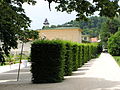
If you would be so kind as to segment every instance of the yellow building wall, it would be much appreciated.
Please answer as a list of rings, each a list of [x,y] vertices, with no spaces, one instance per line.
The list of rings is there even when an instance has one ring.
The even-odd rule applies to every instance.
[[[57,29],[59,30],[55,29],[57,30],[51,29],[47,30],[39,30],[39,37],[45,37],[43,36],[47,37],[45,38],[50,40],[55,39],[67,40],[71,41],[81,43],[81,30],[79,29]]]

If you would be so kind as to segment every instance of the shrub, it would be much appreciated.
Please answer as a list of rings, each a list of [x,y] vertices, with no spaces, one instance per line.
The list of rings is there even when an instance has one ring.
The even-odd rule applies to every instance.
[[[73,68],[73,71],[76,71],[78,67],[78,45],[77,44],[73,44],[72,48],[73,60],[73,66],[72,64]]]
[[[97,57],[99,53],[98,52],[98,43],[95,43],[91,44],[91,58],[96,58]]]
[[[115,56],[119,56],[120,54],[120,31],[117,32],[109,38],[108,43],[108,52],[113,55]]]
[[[64,75],[71,75],[73,70],[74,71],[77,70],[78,67],[80,67],[89,60],[94,57],[94,59],[97,55],[98,51],[98,44],[80,44],[67,41],[57,40],[51,40],[53,41],[45,40],[37,40],[32,44],[31,51],[31,60],[32,64],[31,66],[32,78],[32,82],[35,83],[46,83],[59,82],[63,80],[64,79]]]
[[[64,77],[64,67],[65,45],[60,41],[56,41],[58,40],[54,41],[43,40],[41,41],[37,41],[32,44],[31,53],[31,57],[32,65],[31,69],[32,75],[32,82],[35,83],[44,83],[59,82],[63,80],[64,79],[63,75]]]
[[[92,49],[91,45],[88,45],[88,60],[90,60],[92,56],[92,55],[91,52],[92,54]]]
[[[79,51],[78,49],[78,67],[81,67],[82,65],[82,56],[83,52],[82,54],[82,48],[81,43],[78,47]]]
[[[70,42],[66,42],[65,45],[66,45],[66,49],[65,60],[65,68],[64,69],[65,75],[71,75],[72,73],[72,46]]]
[[[81,48],[82,46],[82,56],[81,54],[82,58],[81,56],[82,60],[80,61],[82,61],[82,65],[84,65],[85,61],[84,60],[84,47],[85,47],[82,43]]]

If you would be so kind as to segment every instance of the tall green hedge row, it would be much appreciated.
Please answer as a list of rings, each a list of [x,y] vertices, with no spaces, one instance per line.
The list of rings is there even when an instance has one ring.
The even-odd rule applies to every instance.
[[[37,41],[32,44],[31,51],[31,57],[32,67],[31,65],[32,69],[31,68],[32,76],[32,82],[35,83],[40,83],[55,82],[59,82],[63,80],[64,72],[64,68],[65,54],[66,48],[63,42],[59,41],[49,41],[45,40],[47,41]]]
[[[89,60],[96,57],[98,53],[98,44],[80,44],[67,41],[57,40],[51,40],[53,41],[47,40],[37,40],[32,44],[31,51],[31,60],[32,64],[31,66],[32,78],[32,82],[35,83],[47,83],[60,82],[65,79],[64,78],[65,75],[70,75],[73,73],[71,72],[76,70]]]
[[[72,74],[73,66],[72,67],[73,64],[72,59],[73,61],[73,57],[72,50],[71,43],[67,42],[65,43],[66,49],[65,59],[65,63],[64,67],[65,65],[64,70],[65,73],[64,74],[65,76],[70,75]]]

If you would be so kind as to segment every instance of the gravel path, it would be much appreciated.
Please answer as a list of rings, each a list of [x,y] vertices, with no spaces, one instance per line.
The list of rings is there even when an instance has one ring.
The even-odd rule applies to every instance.
[[[31,76],[30,69],[29,67],[25,68],[22,68],[21,71],[20,75],[20,79],[17,83],[16,79],[17,75],[17,70],[7,71],[9,72],[0,73],[0,90],[120,90],[120,69],[119,67],[114,60],[111,55],[110,55],[106,53],[102,53],[100,57],[96,59],[94,59],[85,64],[84,66],[78,69],[78,71],[73,72],[73,75],[71,76],[66,76],[64,81],[60,83],[44,84],[32,84],[31,81]]]

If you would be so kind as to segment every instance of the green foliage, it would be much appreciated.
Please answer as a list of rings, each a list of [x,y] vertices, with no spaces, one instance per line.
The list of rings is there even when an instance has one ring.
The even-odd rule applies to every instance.
[[[91,57],[94,58],[98,56],[99,53],[100,55],[100,52],[98,52],[100,48],[98,48],[98,43],[93,43],[92,45],[92,49],[91,53],[92,53]]]
[[[91,60],[92,56],[92,46],[90,45],[88,45],[88,60]],[[99,49],[99,48],[98,47],[98,49]],[[101,53],[101,52],[100,51],[100,53]]]
[[[88,45],[85,45],[84,48],[84,58],[85,64],[87,62],[89,57],[89,53],[88,49],[89,49]]]
[[[63,78],[64,72],[64,67],[65,51],[66,51],[65,48],[65,44],[58,40],[59,41],[53,41],[43,40],[41,41],[37,41],[32,44],[31,53],[32,69],[31,68],[32,76],[32,81],[33,83],[37,83],[58,82],[62,81],[64,77]]]
[[[82,54],[83,56],[82,49],[82,45],[80,45],[82,44],[78,45],[78,67],[81,67],[82,65]]]
[[[98,44],[84,44],[74,43],[69,41],[55,40],[50,41],[48,40],[37,40],[32,44],[31,53],[31,58],[32,64],[31,68],[32,76],[32,82],[35,83],[44,83],[59,82],[63,80],[65,78],[62,76],[67,75],[71,75],[73,70],[74,71],[78,69],[77,68],[81,67],[81,66],[92,58],[93,58],[97,57],[98,53]]]
[[[120,67],[120,56],[113,56],[116,61]]]
[[[82,34],[85,35],[90,35],[92,37],[100,36],[99,35],[101,29],[101,25],[102,23],[107,21],[109,19],[105,17],[101,17],[93,16],[94,17],[90,17],[88,21],[81,20],[81,21],[72,20],[69,22],[67,22],[61,25],[55,26],[58,27],[78,27],[82,29],[83,29],[83,30]],[[52,26],[48,28],[54,28]]]
[[[107,45],[108,38],[110,38],[110,36],[119,30],[120,24],[120,19],[119,21],[120,17],[117,18],[115,18],[111,20],[110,19],[106,22],[102,24],[100,35],[102,44],[103,44],[106,49],[107,47],[108,43]]]
[[[25,31],[23,30],[27,30],[30,25],[31,20],[27,17],[25,13],[23,7],[22,9],[22,4],[25,3],[31,4],[35,4],[35,1],[33,0],[1,0],[0,3],[0,43],[2,43],[0,47],[0,48],[8,57],[10,49],[12,48],[14,48],[12,49],[17,48],[17,44],[18,36],[20,36],[20,32]]]
[[[72,48],[73,60],[73,71],[76,71],[78,67],[78,49],[79,51],[78,46],[77,44],[73,44]]]
[[[99,15],[102,16],[104,16],[112,18],[116,16],[120,15],[120,8],[118,4],[119,0],[93,0],[92,2],[88,0],[47,0],[49,3],[49,7],[50,9],[50,4],[52,1],[59,4],[58,5],[56,8],[58,11],[63,11],[61,12],[67,11],[65,12],[70,13],[74,11],[77,12],[77,20],[81,20],[82,19],[86,20],[86,17],[90,16],[94,14],[94,12],[99,11]]]
[[[30,41],[31,40],[29,39],[34,40],[39,38],[39,32],[34,30],[24,30],[26,31],[21,31],[19,37],[18,35],[19,40],[20,40],[25,43]]]
[[[108,52],[113,55],[116,56],[120,56],[120,31],[117,32],[109,38],[108,43]]]
[[[73,67],[72,69],[73,65],[73,60],[72,62],[73,58],[72,48],[72,44],[69,42],[65,42],[66,48],[65,61],[65,66],[64,70],[65,74],[64,73],[65,77],[67,74],[67,76],[72,74]]]
[[[81,47],[82,45],[82,56],[81,54],[82,58],[82,64],[83,66],[85,62],[84,59],[84,49],[85,47],[82,43]]]

